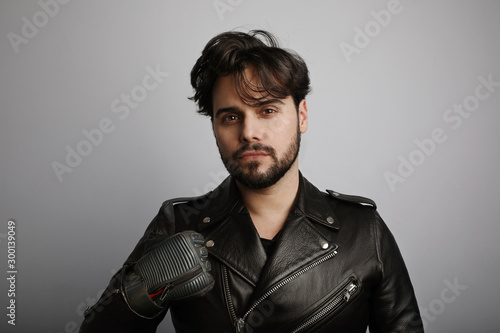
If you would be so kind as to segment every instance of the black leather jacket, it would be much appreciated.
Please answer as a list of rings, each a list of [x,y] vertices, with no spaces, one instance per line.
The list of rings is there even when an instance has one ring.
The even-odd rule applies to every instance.
[[[375,204],[369,199],[343,195],[330,191],[322,193],[301,175],[298,195],[284,227],[277,238],[273,253],[268,257],[231,176],[215,190],[201,197],[166,201],[123,267],[114,277],[99,302],[87,311],[81,332],[156,332],[156,327],[166,314],[167,308],[151,319],[130,310],[123,292],[123,279],[127,271],[142,255],[144,251],[167,235],[187,229],[196,230],[205,236],[215,282],[214,288],[204,296],[171,302],[168,306],[177,332],[284,332],[328,332],[365,333],[368,325],[371,332],[424,332],[412,286],[403,259],[392,235],[376,211]]]

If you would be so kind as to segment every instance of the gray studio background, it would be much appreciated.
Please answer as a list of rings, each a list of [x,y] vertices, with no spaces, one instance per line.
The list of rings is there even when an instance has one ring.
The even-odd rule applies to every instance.
[[[77,332],[85,306],[93,304],[115,271],[124,261],[165,199],[180,196],[195,196],[214,188],[226,175],[215,146],[208,119],[195,114],[188,74],[206,42],[217,33],[238,27],[267,29],[276,34],[284,45],[302,55],[310,67],[313,92],[308,98],[309,130],[303,137],[300,164],[303,174],[319,188],[372,197],[398,241],[411,275],[428,332],[497,332],[500,322],[499,254],[500,142],[500,1],[428,1],[424,0],[338,1],[253,1],[245,0],[149,1],[1,0],[0,5],[0,254],[0,331],[5,332]],[[15,218],[17,235],[16,326],[7,325],[7,222]],[[172,332],[169,320],[165,320],[158,332]]]

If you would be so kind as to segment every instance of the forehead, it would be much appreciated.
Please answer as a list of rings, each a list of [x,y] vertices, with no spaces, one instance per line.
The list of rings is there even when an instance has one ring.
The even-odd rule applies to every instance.
[[[223,102],[229,99],[240,99],[237,93],[235,85],[235,79],[234,75],[229,75],[225,76],[221,76],[217,78],[213,87],[212,93],[212,97],[214,106]]]
[[[257,109],[264,106],[268,106],[272,105],[276,107],[288,109],[288,108],[295,109],[293,100],[291,96],[288,96],[284,98],[277,98],[269,94],[262,91],[251,91],[251,96],[242,97],[238,92],[235,83],[234,75],[219,77],[216,82],[213,89],[213,96],[212,101],[213,105],[213,116],[215,119],[219,115],[225,112],[243,111],[243,110],[248,108]],[[258,85],[254,89],[259,90]]]
[[[259,75],[255,69],[251,67],[247,67],[242,73],[235,73],[228,75],[218,77],[214,84],[212,91],[212,104],[214,110],[219,107],[229,104],[245,104],[249,106],[258,106],[272,101],[280,101],[284,103],[291,98],[281,87],[274,85],[266,88],[261,82]]]
[[[237,95],[231,97],[239,97],[240,100],[244,96],[259,99],[266,97],[267,94],[262,93],[265,91],[254,68],[248,67],[241,73],[232,73],[228,75],[218,77],[214,84],[212,92],[213,98],[222,96],[229,97],[229,95]]]

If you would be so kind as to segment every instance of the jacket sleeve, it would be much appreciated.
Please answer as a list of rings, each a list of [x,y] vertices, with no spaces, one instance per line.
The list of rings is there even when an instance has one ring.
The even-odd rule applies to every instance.
[[[396,242],[392,234],[379,215],[376,213],[374,228],[376,243],[377,255],[379,262],[380,276],[380,280],[373,292],[372,300],[370,306],[370,332],[379,333],[399,332],[404,333],[417,333],[424,332],[423,326],[414,292],[406,266]]]
[[[169,212],[172,208],[165,202],[158,214],[153,220],[123,266],[114,276],[96,304],[86,310],[84,316],[84,320],[80,328],[80,333],[121,332],[138,332],[151,333],[156,332],[157,327],[166,315],[169,306],[160,309],[149,297],[145,289],[141,293],[139,288],[132,287],[142,282],[135,280],[134,275],[130,273],[133,266],[144,254],[149,248],[170,235],[174,233],[174,219],[169,219]],[[131,297],[145,311],[137,311],[137,307],[131,308],[129,301]],[[128,291],[133,289],[133,295]]]

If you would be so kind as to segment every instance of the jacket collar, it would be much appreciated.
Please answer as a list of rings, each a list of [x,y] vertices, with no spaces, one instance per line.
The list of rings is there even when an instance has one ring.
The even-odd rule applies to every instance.
[[[320,191],[318,189],[299,173],[300,182],[299,185],[299,189],[296,201],[295,206],[298,209],[311,220],[327,227],[339,230],[340,228],[340,223],[337,219],[330,204],[327,202],[328,198],[327,194]]]
[[[235,213],[240,213],[244,210],[246,210],[239,191],[233,177],[229,176],[215,189],[211,192],[203,205],[205,208],[198,222],[198,230],[202,230],[224,219],[223,217]],[[335,229],[340,229],[340,224],[327,200],[327,194],[320,191],[312,184],[299,171],[299,190],[293,207],[299,210],[314,222],[319,223],[327,227]]]
[[[322,193],[299,173],[299,189],[294,205],[282,230],[276,240],[275,249],[272,255],[268,258],[263,248],[258,234],[253,224],[233,178],[229,177],[209,195],[204,210],[197,223],[197,229],[205,236],[209,253],[218,259],[254,286],[256,294],[262,293],[272,285],[292,274],[309,263],[335,250],[336,244],[329,244],[329,239],[316,229],[313,224],[320,224],[329,229],[336,230],[340,229],[340,224],[327,200],[327,193]]]

